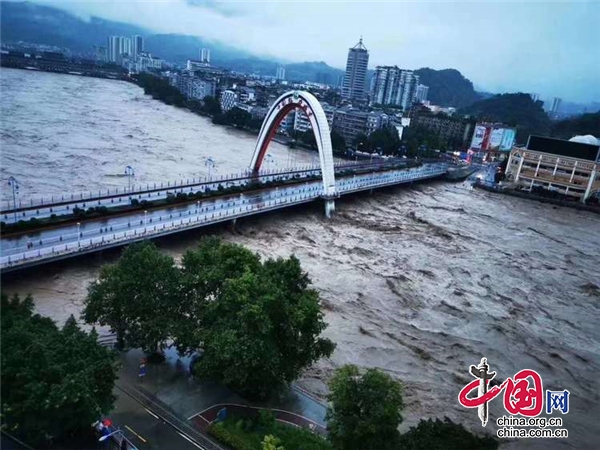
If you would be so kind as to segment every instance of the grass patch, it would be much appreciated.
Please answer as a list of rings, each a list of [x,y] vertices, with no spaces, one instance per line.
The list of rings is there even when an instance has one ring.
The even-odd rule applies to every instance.
[[[260,417],[256,419],[247,418],[231,414],[225,421],[213,424],[209,428],[209,433],[221,442],[235,450],[262,450],[262,441],[266,435],[272,435],[278,438],[285,450],[333,450],[331,444],[326,439],[307,430],[286,425],[276,422],[274,417],[270,411],[261,411]]]

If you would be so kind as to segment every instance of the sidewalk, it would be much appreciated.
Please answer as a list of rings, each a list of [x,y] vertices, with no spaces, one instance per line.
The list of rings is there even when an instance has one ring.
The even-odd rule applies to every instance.
[[[291,388],[284,401],[257,402],[253,403],[248,401],[222,385],[210,382],[201,382],[193,378],[189,372],[189,357],[178,358],[175,349],[167,349],[165,353],[166,361],[158,365],[146,364],[146,374],[141,381],[139,375],[139,366],[141,359],[146,355],[140,350],[132,350],[121,355],[122,368],[119,375],[121,380],[148,394],[167,406],[178,416],[183,420],[190,420],[201,412],[219,404],[233,404],[272,408],[290,412],[303,417],[323,428],[327,427],[325,422],[326,406],[296,388]]]

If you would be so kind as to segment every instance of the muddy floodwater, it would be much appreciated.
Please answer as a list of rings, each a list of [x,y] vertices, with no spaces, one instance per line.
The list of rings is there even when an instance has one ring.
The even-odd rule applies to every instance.
[[[600,215],[464,188],[462,184],[431,182],[339,199],[333,219],[325,219],[321,204],[238,221],[236,230],[216,228],[211,231],[230,241],[245,245],[265,257],[297,255],[320,293],[329,326],[324,334],[338,344],[333,355],[305,372],[299,383],[317,396],[326,396],[326,383],[336,367],[349,363],[380,368],[403,382],[405,404],[403,429],[423,418],[447,416],[476,432],[483,431],[475,409],[464,409],[457,401],[458,391],[471,380],[468,369],[485,356],[500,382],[523,369],[535,369],[542,377],[544,390],[570,390],[570,412],[561,416],[570,437],[566,440],[530,439],[508,441],[502,448],[523,448],[592,449],[600,446],[600,400],[598,392],[600,365]],[[4,292],[32,293],[39,312],[62,322],[71,314],[79,315],[88,283],[97,276],[101,264],[116,258],[112,253],[43,268],[4,281]],[[201,238],[202,232],[193,232],[158,241],[160,248],[178,259]],[[490,419],[485,432],[496,432],[495,418],[505,415],[501,395],[490,403]],[[243,164],[247,164],[254,137],[233,133],[244,149]],[[189,120],[200,121],[203,133],[221,133],[224,140],[230,133],[193,116]],[[12,170],[3,151],[3,176]],[[177,164],[171,176],[177,176],[182,165]],[[142,159],[134,148],[132,158]],[[283,148],[280,161],[286,158]]]

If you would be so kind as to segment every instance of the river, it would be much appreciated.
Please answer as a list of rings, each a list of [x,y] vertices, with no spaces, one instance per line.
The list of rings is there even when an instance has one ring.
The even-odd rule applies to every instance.
[[[222,238],[245,245],[265,257],[297,255],[320,293],[329,326],[324,334],[338,344],[334,354],[306,371],[299,383],[315,395],[326,396],[326,383],[335,368],[347,363],[380,368],[404,382],[404,429],[422,418],[447,416],[476,432],[483,431],[475,410],[462,408],[456,399],[461,388],[472,380],[468,368],[485,356],[500,381],[526,368],[539,371],[546,389],[571,391],[569,414],[562,416],[569,440],[526,439],[510,441],[501,448],[597,448],[600,411],[597,375],[600,370],[600,221],[599,215],[465,188],[462,184],[435,182],[389,189],[338,200],[334,217],[327,221],[320,206],[274,213],[240,221],[236,230],[215,230]],[[127,164],[133,165],[141,182],[198,175],[205,172],[204,159],[213,155],[222,173],[247,167],[255,137],[234,130],[213,126],[208,120],[146,98],[138,87],[120,82],[50,74],[2,70],[2,180],[11,175],[20,176],[25,195],[104,187],[124,182],[108,175],[120,173]],[[3,291],[33,294],[38,311],[62,323],[72,313],[78,316],[88,285],[97,275],[101,264],[115,257],[107,254],[38,270],[6,281]],[[201,238],[202,231],[159,240],[159,247],[178,259]],[[282,166],[293,158],[309,160],[313,155],[303,152],[291,157],[285,147],[276,144],[270,149]],[[495,432],[495,419],[504,414],[501,396],[491,402],[487,432]]]

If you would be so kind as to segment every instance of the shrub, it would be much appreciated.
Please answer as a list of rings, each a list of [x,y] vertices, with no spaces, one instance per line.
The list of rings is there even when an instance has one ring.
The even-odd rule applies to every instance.
[[[212,423],[208,428],[208,433],[216,438],[218,441],[234,450],[256,450],[247,444],[239,437],[235,435],[230,432],[222,425],[218,423]],[[243,425],[243,420],[238,421]]]
[[[139,201],[136,199],[131,199],[131,205],[133,206],[137,206],[139,205]]]
[[[497,449],[499,444],[497,440],[489,436],[481,437],[471,433],[460,424],[453,423],[449,418],[445,417],[444,421],[436,419],[421,420],[418,425],[400,436],[400,448],[404,450],[493,450]]]

